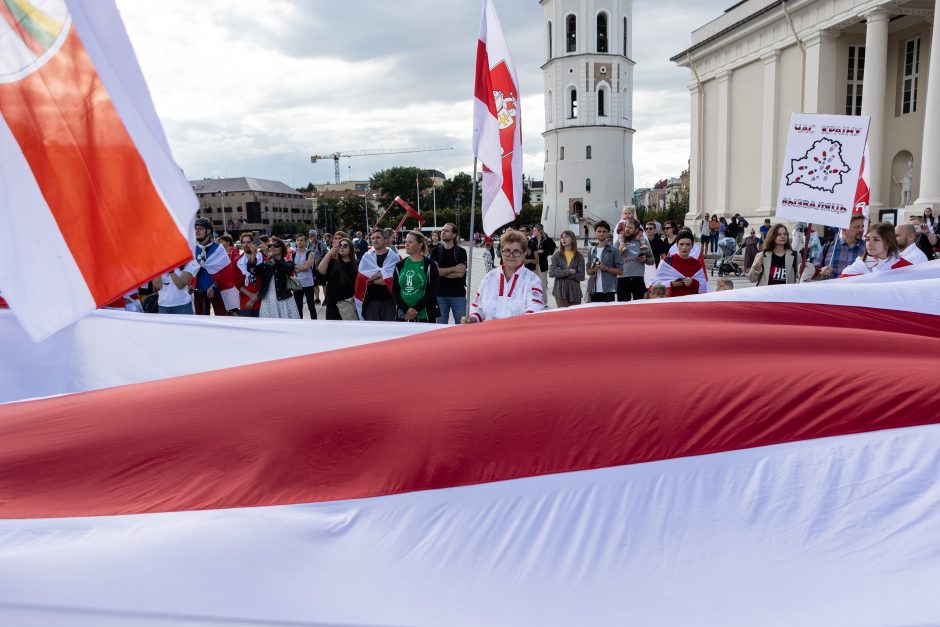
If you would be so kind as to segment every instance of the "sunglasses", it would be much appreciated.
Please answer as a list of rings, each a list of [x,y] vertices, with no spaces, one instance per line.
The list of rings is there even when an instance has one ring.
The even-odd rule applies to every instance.
[[[339,245],[339,248],[348,248],[350,247],[349,244],[344,243]]]

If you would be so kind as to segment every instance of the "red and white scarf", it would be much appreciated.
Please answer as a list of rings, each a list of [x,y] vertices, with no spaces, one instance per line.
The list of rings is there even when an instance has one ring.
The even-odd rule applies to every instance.
[[[359,264],[355,288],[355,302],[358,315],[361,320],[363,319],[363,304],[367,291],[369,283],[376,273],[380,272],[390,293],[392,288],[392,278],[396,265],[401,258],[394,249],[388,248],[388,253],[381,269],[377,263],[377,258],[374,248],[370,248],[363,256]]]
[[[908,260],[892,255],[885,259],[878,259],[871,257],[864,259],[860,256],[851,264],[844,269],[840,277],[847,277],[882,272],[912,265]]]
[[[657,268],[652,284],[665,285],[671,292],[671,283],[676,280],[687,278],[692,278],[698,282],[698,289],[699,293],[704,293],[708,292],[707,276],[702,267],[699,267],[693,275],[689,277],[682,273],[664,260],[663,260]]]

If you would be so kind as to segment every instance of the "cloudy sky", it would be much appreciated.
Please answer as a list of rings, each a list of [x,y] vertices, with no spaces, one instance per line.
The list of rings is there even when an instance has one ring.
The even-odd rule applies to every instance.
[[[480,7],[479,0],[345,0],[162,0],[158,3],[117,0],[177,161],[190,179],[214,176],[251,176],[280,180],[295,186],[333,180],[332,159],[311,165],[309,155],[333,151],[453,145],[452,151],[341,159],[342,178],[368,178],[375,170],[400,164],[442,169],[446,174],[472,170],[471,137],[472,77]],[[633,34],[636,66],[634,104],[636,185],[646,187],[662,177],[679,175],[689,155],[689,74],[667,60],[687,46],[691,30],[720,15],[733,0],[635,0]],[[495,0],[521,82],[526,175],[542,177],[544,116],[543,97],[543,11],[537,0]]]

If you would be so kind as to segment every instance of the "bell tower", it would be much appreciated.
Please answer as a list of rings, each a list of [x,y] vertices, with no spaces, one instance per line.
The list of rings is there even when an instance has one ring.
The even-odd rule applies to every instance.
[[[542,221],[548,233],[555,237],[566,229],[574,230],[580,241],[584,226],[602,219],[614,224],[620,219],[621,206],[633,203],[632,124],[633,63],[632,56],[632,0],[540,0],[544,13],[543,38],[544,54],[545,150],[543,209]]]

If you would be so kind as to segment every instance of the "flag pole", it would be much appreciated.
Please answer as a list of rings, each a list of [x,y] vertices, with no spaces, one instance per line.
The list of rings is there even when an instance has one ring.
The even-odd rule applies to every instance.
[[[472,300],[472,276],[474,243],[475,213],[477,190],[477,175],[478,161],[475,156],[474,162],[471,203],[471,211],[469,231],[469,245],[468,262],[467,285],[467,292],[466,309],[464,313],[465,316],[469,315],[469,307]]]

